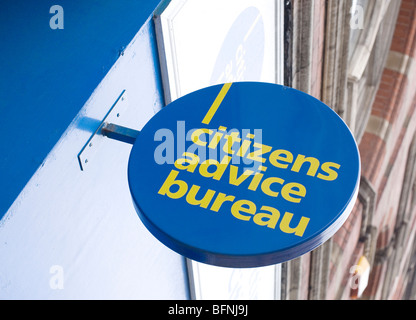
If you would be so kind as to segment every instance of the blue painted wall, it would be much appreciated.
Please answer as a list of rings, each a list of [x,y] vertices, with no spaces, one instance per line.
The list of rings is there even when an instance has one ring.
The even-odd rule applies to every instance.
[[[0,220],[82,107],[91,94],[118,58],[121,51],[132,39],[161,0],[126,0],[122,1],[108,0],[98,0],[78,1],[64,0],[54,1],[9,0],[0,2],[0,40],[2,44],[0,54]],[[54,14],[49,13],[51,5],[61,5],[64,11],[64,29],[51,29],[49,23]]]

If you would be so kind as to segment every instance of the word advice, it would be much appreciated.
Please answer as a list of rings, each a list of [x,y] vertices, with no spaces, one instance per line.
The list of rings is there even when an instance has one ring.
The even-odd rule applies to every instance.
[[[231,146],[237,135],[235,134],[223,137],[230,142],[222,146],[226,152],[219,161],[215,159],[208,159],[201,161],[200,157],[192,152],[184,152],[181,157],[174,162],[174,168],[170,172],[160,188],[157,194],[174,199],[184,198],[189,205],[196,206],[215,212],[223,212],[229,208],[230,212],[236,219],[253,223],[258,226],[273,229],[277,227],[284,233],[302,237],[311,219],[303,216],[295,218],[297,222],[292,221],[295,215],[290,212],[285,212],[282,218],[279,210],[271,206],[259,205],[253,201],[245,199],[237,199],[235,195],[224,193],[208,188],[203,195],[200,185],[194,184],[190,185],[179,175],[182,170],[209,179],[225,182],[231,185],[257,192],[261,192],[269,197],[282,199],[293,204],[299,204],[307,196],[307,190],[305,186],[297,182],[287,181],[279,177],[269,177],[265,176],[267,168],[265,165],[268,159],[271,165],[283,169],[287,169],[299,173],[303,172],[312,177],[327,181],[335,181],[338,177],[338,171],[341,166],[333,162],[320,163],[318,159],[301,155],[295,156],[287,150],[276,150],[272,151],[272,147],[254,142],[250,149],[250,139],[243,141],[238,151],[232,150]],[[260,163],[257,170],[251,168],[247,169],[234,165],[231,159],[234,154]],[[193,143],[208,145],[208,147],[218,147],[219,135],[214,136],[210,143],[198,139],[202,133],[211,134],[210,129],[199,129],[194,132]],[[255,138],[252,134],[250,138]]]

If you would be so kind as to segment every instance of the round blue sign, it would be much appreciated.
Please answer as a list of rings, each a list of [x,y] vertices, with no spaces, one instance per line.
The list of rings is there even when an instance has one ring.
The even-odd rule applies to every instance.
[[[128,168],[129,185],[135,207],[143,223],[154,236],[174,251],[196,261],[226,267],[256,267],[279,263],[295,258],[319,246],[333,235],[346,220],[354,205],[358,192],[360,173],[359,153],[355,140],[343,120],[327,106],[318,100],[297,90],[274,84],[251,82],[236,82],[209,87],[189,94],[172,102],[158,113],[145,125],[132,148]]]

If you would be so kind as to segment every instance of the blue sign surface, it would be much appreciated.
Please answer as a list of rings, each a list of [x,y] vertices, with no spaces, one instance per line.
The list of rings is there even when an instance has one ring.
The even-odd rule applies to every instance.
[[[224,267],[256,267],[279,263],[295,258],[321,245],[339,229],[351,211],[358,193],[360,170],[359,152],[352,134],[339,116],[319,100],[297,90],[274,84],[251,82],[234,82],[210,87],[194,92],[174,101],[158,113],[145,125],[132,148],[128,169],[129,186],[138,215],[151,233],[169,248],[193,260]]]

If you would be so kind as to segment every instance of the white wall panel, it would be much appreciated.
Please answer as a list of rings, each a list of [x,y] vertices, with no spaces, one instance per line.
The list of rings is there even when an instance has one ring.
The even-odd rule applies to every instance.
[[[85,171],[80,170],[77,155],[121,92],[125,89],[129,104],[125,112],[121,114],[119,124],[138,130],[162,107],[162,99],[157,75],[152,31],[148,20],[113,67],[93,93],[80,112],[6,214],[0,225],[0,299],[181,299],[187,297],[187,283],[183,258],[162,245],[144,228],[133,207],[127,182],[127,166],[131,145],[105,138],[99,147]]]

